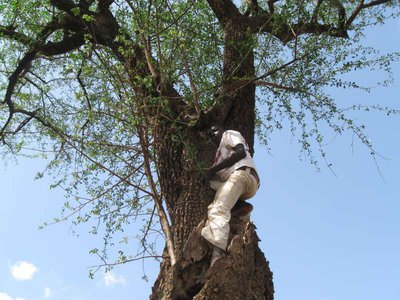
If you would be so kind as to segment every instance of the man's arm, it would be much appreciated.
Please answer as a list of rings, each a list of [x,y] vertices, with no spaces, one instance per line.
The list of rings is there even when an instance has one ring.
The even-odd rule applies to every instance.
[[[207,177],[210,178],[214,177],[214,176],[217,172],[221,170],[229,167],[233,165],[237,162],[246,157],[246,153],[245,148],[243,144],[237,144],[233,149],[233,151],[231,155],[217,164],[205,169],[207,174]]]

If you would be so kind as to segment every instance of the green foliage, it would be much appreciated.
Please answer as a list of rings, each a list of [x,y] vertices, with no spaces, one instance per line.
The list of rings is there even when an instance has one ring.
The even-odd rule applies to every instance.
[[[324,159],[326,154],[322,146],[324,138],[320,130],[325,124],[332,129],[335,134],[341,134],[349,129],[357,134],[361,141],[369,147],[372,147],[362,130],[362,125],[357,125],[337,103],[325,91],[330,88],[357,89],[369,91],[370,87],[353,81],[352,77],[345,75],[360,71],[365,72],[379,70],[388,77],[383,77],[376,83],[385,86],[391,83],[393,79],[390,69],[391,63],[400,59],[400,53],[380,54],[377,50],[361,45],[361,32],[357,33],[350,39],[337,39],[327,36],[304,36],[294,41],[284,45],[271,38],[261,37],[259,43],[263,45],[267,44],[269,50],[260,51],[258,57],[258,68],[260,76],[287,62],[303,56],[304,58],[287,67],[284,71],[275,73],[265,85],[260,84],[260,111],[264,111],[259,118],[259,135],[268,144],[268,138],[274,130],[289,126],[294,137],[298,137],[299,144],[303,153],[309,158],[312,164],[318,165],[318,159],[314,155],[313,150],[317,148]],[[375,110],[387,111],[386,109],[374,107]],[[275,62],[273,66],[268,65],[270,61]]]
[[[224,58],[225,36],[222,26],[206,1],[117,1],[109,8],[120,26],[113,37],[117,51],[90,32],[100,16],[95,1],[87,11],[76,6],[67,13],[55,8],[46,0],[0,1],[0,98],[5,98],[11,76],[26,55],[44,41],[55,44],[74,34],[75,26],[85,28],[84,44],[63,54],[49,55],[39,51],[32,63],[21,72],[13,92],[12,101],[16,109],[37,113],[41,120],[31,120],[25,114],[15,113],[4,130],[0,152],[4,155],[23,155],[47,157],[50,161],[45,171],[37,174],[38,180],[46,172],[55,178],[54,186],[65,190],[67,197],[61,216],[55,222],[73,218],[75,224],[88,223],[90,233],[104,236],[104,248],[91,250],[92,254],[108,259],[107,247],[117,244],[120,248],[134,237],[139,241],[140,249],[137,254],[114,253],[113,261],[121,263],[145,256],[156,256],[156,248],[152,242],[160,235],[157,218],[154,214],[154,193],[159,191],[153,128],[155,121],[148,112],[157,111],[172,123],[172,140],[185,146],[185,159],[197,163],[195,143],[186,139],[178,129],[182,124],[168,107],[169,99],[149,93],[145,96],[138,91],[138,86],[146,90],[153,89],[154,75],[135,72],[150,65],[159,72],[160,84],[157,88],[170,85],[176,89],[191,110],[197,104],[203,112],[218,104],[225,97],[214,97],[224,84]],[[363,32],[370,26],[382,23],[390,17],[396,16],[395,1],[362,11],[349,28],[350,38],[339,38],[333,34],[341,20],[338,7],[330,1],[323,1],[319,9],[315,11],[315,1],[299,1],[276,1],[271,33],[248,34],[244,40],[229,41],[244,51],[251,48],[255,55],[256,78],[234,78],[234,68],[230,71],[235,80],[251,80],[256,84],[258,101],[256,125],[259,137],[267,144],[271,133],[287,126],[299,142],[302,152],[315,164],[326,156],[323,146],[324,140],[320,127],[330,127],[334,133],[340,134],[347,130],[353,131],[373,153],[373,149],[361,126],[347,114],[348,110],[341,107],[326,92],[332,88],[354,88],[369,91],[369,87],[351,80],[352,72],[377,70],[387,75],[379,84],[386,85],[392,81],[390,70],[391,63],[399,60],[399,53],[380,54],[378,50],[363,46]],[[277,37],[284,26],[291,34],[297,25],[314,17],[321,23],[328,24],[333,28],[324,33],[312,32],[283,41]],[[135,58],[138,49],[153,57],[147,61],[138,61],[134,71],[127,68],[127,58]],[[144,167],[146,163],[144,155],[148,157],[157,191],[152,191]],[[2,102],[0,106],[0,129],[9,119],[9,106]],[[353,109],[374,109],[395,115],[398,111],[378,106],[364,107],[349,105]],[[358,1],[344,1],[343,8],[350,13],[355,10]],[[258,1],[265,15],[268,10],[268,1]],[[76,18],[74,25],[67,28],[62,26],[72,17]],[[50,34],[45,30],[52,26],[56,27]]]

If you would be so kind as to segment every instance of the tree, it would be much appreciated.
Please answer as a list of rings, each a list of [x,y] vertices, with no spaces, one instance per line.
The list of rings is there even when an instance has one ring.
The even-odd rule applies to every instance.
[[[267,144],[269,131],[282,128],[285,118],[312,164],[317,164],[316,150],[324,160],[323,137],[319,128],[326,125],[338,134],[350,129],[375,154],[372,146],[363,132],[363,126],[346,115],[347,109],[340,108],[323,90],[328,86],[368,89],[342,76],[352,71],[378,68],[388,73],[382,84],[390,83],[390,63],[399,58],[397,53],[380,55],[377,50],[360,46],[360,40],[366,27],[384,22],[387,18],[396,16],[395,1],[357,1],[319,0],[312,3],[305,1],[247,1],[241,5],[228,0],[186,1],[79,0],[34,1],[1,1],[1,94],[3,98],[0,115],[2,153],[14,155],[26,153],[26,147],[35,147],[39,156],[51,152],[48,169],[59,176],[55,186],[61,186],[72,199],[65,202],[63,220],[76,215],[75,223],[94,221],[92,233],[96,233],[101,223],[105,226],[105,247],[112,245],[114,236],[142,216],[146,216],[141,233],[141,253],[134,255],[120,251],[117,263],[123,263],[141,258],[157,256],[150,235],[158,230],[158,218],[166,243],[159,274],[150,299],[273,299],[272,273],[259,246],[254,225],[232,218],[232,239],[227,257],[217,263],[217,267],[208,270],[210,250],[195,230],[206,214],[206,209],[213,196],[201,170],[212,163],[215,150],[207,141],[205,133],[211,124],[219,124],[241,131],[253,150],[255,132]],[[107,251],[91,250],[109,266]],[[376,106],[352,108],[384,110],[388,115],[398,111]]]

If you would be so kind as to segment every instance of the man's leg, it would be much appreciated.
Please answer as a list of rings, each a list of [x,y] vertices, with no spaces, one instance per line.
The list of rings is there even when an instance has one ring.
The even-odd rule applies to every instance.
[[[215,246],[225,251],[226,250],[229,234],[229,223],[231,216],[231,210],[245,189],[244,185],[247,184],[242,179],[242,171],[234,171],[227,181],[223,183],[217,191],[213,202],[208,206],[208,219],[206,224],[201,233],[203,237]]]
[[[252,198],[256,193],[259,187],[259,183],[257,179],[247,171],[244,172],[246,173],[242,173],[242,177],[241,179],[244,184],[244,189],[242,194],[231,211],[231,215],[239,218],[243,221],[246,222],[250,221],[250,214],[253,209],[253,205],[245,201],[246,200]]]
[[[211,189],[215,190],[216,192],[219,189],[224,182],[216,180],[210,180],[210,185]]]

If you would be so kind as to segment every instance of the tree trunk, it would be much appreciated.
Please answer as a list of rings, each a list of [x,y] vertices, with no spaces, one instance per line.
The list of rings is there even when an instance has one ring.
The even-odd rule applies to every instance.
[[[171,222],[175,254],[178,262],[172,267],[168,258],[162,262],[159,276],[154,285],[150,299],[171,299],[175,300],[194,299],[263,299],[272,300],[274,292],[271,272],[267,261],[257,244],[259,240],[254,226],[249,219],[244,220],[234,216],[231,220],[231,233],[226,256],[220,259],[210,268],[211,249],[208,243],[200,234],[203,223],[207,216],[207,207],[213,200],[215,192],[211,190],[202,173],[200,168],[212,165],[216,149],[207,139],[205,131],[212,124],[222,125],[226,128],[240,131],[248,143],[252,154],[254,147],[255,109],[255,85],[248,80],[255,75],[252,37],[247,35],[245,28],[237,28],[238,24],[230,24],[225,27],[224,72],[223,85],[217,100],[221,105],[198,122],[198,126],[179,126],[166,121],[159,123],[156,139],[157,143],[156,147],[161,188]]]
[[[202,220],[207,218],[207,206],[213,201],[214,193],[209,187],[198,163],[202,162],[206,167],[212,164],[216,149],[206,138],[204,129],[193,127],[175,128],[167,123],[159,126],[157,133],[157,150],[159,159],[158,164],[162,193],[166,201],[167,208],[171,221],[171,227],[174,240],[174,249],[177,260],[177,264],[171,267],[169,259],[165,259],[161,264],[160,274],[154,285],[150,299],[231,299],[265,299],[272,300],[274,291],[272,280],[272,273],[269,268],[268,262],[258,246],[258,237],[255,231],[255,226],[248,220],[242,220],[236,216],[231,218],[231,235],[226,257],[219,260],[210,268],[211,249],[206,241],[200,234]],[[229,119],[246,121],[235,123],[242,125],[235,127],[245,133],[254,132],[254,119],[248,119],[252,107],[243,97],[248,92],[245,88],[238,91],[241,102],[235,104],[235,108]]]

